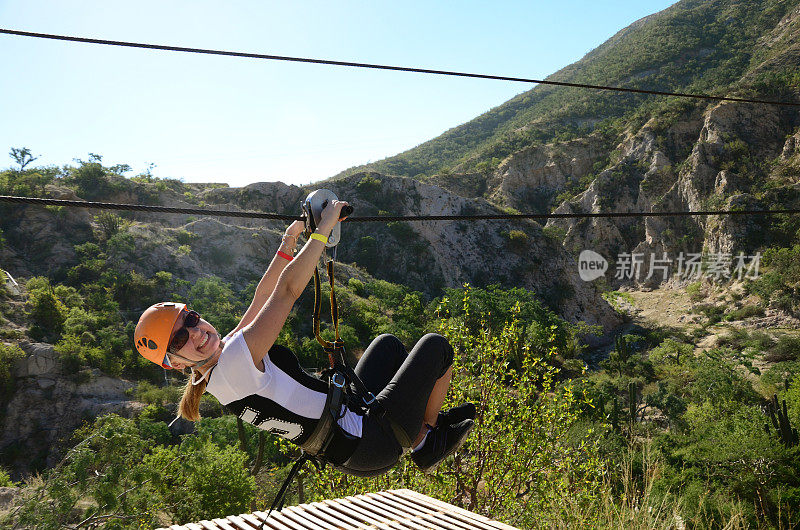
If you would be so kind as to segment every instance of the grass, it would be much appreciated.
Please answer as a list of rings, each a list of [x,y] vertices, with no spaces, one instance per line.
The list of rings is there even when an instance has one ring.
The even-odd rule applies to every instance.
[[[607,291],[602,294],[602,296],[612,307],[616,311],[620,313],[625,313],[621,306],[621,302],[624,301],[631,305],[634,305],[634,299],[632,295],[627,292],[615,291]]]
[[[562,520],[569,520],[570,524],[558,524],[548,528],[583,528],[641,530],[651,530],[655,529],[672,530],[691,528],[707,528],[711,527],[734,530],[747,528],[744,512],[740,507],[718,526],[719,521],[709,521],[702,515],[690,516],[679,498],[669,493],[657,495],[653,487],[663,471],[663,465],[655,451],[650,449],[649,443],[639,448],[629,447],[617,470],[618,474],[614,483],[609,479],[605,484],[594,505],[589,507],[575,505],[568,503],[563,508],[567,513]],[[637,476],[635,460],[641,459],[641,476]],[[554,521],[559,516],[554,513]]]

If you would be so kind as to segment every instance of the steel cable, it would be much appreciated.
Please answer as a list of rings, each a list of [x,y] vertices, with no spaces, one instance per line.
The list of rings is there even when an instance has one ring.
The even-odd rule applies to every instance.
[[[796,214],[800,213],[800,209],[776,209],[774,210],[708,210],[698,211],[628,212],[578,213],[516,214],[452,215],[386,216],[370,216],[348,217],[345,222],[397,222],[476,220],[564,219],[577,218],[624,218],[647,217],[700,216],[723,215],[727,216]],[[0,201],[5,203],[71,207],[161,213],[167,213],[223,217],[252,218],[293,221],[304,219],[298,216],[249,211],[170,207],[164,206],[67,200],[32,197],[4,196],[0,195]]]
[[[711,100],[798,107],[800,103],[732,97],[641,89],[537,79],[472,73],[421,68],[309,58],[252,53],[187,47],[111,40],[32,32],[0,28],[0,34],[74,42],[166,51],[270,60],[295,62],[396,71],[517,82],[599,90]]]

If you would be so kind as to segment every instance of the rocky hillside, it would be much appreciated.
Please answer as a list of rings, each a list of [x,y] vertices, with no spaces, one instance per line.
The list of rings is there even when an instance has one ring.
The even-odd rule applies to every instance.
[[[687,113],[665,128],[652,119],[617,146],[615,160],[595,177],[586,190],[560,204],[554,212],[649,211],[675,211],[721,209],[797,208],[800,204],[800,179],[796,173],[799,114],[795,111],[760,106],[722,103]],[[749,217],[724,217],[648,218],[643,221],[577,220],[551,220],[548,225],[563,230],[565,247],[573,249],[591,248],[612,258],[623,252],[676,255],[681,252],[740,253],[752,254],[765,247],[790,245],[798,227],[795,219]],[[507,162],[510,167],[520,163],[515,155]]]
[[[482,286],[494,283],[531,289],[568,321],[601,324],[608,332],[620,321],[595,288],[575,277],[576,263],[537,223],[465,222],[381,223],[348,223],[343,228],[343,238],[336,255],[342,280],[376,277],[422,292],[429,299],[441,296],[443,287],[457,287],[465,283]],[[287,223],[282,222],[136,213],[127,234],[129,247],[120,254],[125,268],[150,277],[159,271],[169,271],[189,281],[214,273],[240,289],[259,278],[272,256]],[[35,207],[11,208],[4,229],[9,244],[0,248],[0,260],[14,277],[29,277],[40,273],[59,277],[77,259],[72,244],[101,229],[89,211],[62,210],[58,212]],[[333,191],[353,204],[357,215],[416,215],[421,214],[444,215],[503,212],[486,200],[465,198],[433,185],[406,178],[361,173],[330,184]],[[200,203],[213,208],[268,211],[297,215],[300,203],[310,190],[278,183],[260,183],[241,188],[212,187],[184,195],[168,191],[159,195],[159,203],[172,206],[193,206]],[[129,188],[126,193],[111,194],[103,200],[134,199],[144,185],[116,178],[117,185]],[[70,190],[52,185],[47,188],[48,196],[77,198]]]
[[[800,207],[800,182],[797,169],[800,116],[795,107],[712,102],[638,96],[540,86],[412,150],[366,167],[415,177],[465,197],[483,198],[500,207],[535,213],[795,208]],[[797,60],[800,49],[800,4],[795,1],[684,0],[665,10],[632,24],[577,62],[550,76],[555,80],[797,101],[800,82]],[[547,233],[560,240],[575,260],[584,248],[605,256],[613,270],[619,253],[641,253],[646,261],[650,255],[709,252],[752,255],[766,248],[791,245],[800,225],[796,217],[677,218],[552,220],[547,225]],[[606,274],[608,287],[645,282]],[[647,285],[679,280],[651,277]]]
[[[96,160],[75,167],[0,171],[2,194],[299,214],[300,201],[314,188],[327,187],[354,205],[356,215],[447,215],[518,212],[609,212],[800,207],[800,114],[795,108],[731,103],[709,103],[539,87],[409,152],[308,187],[263,182],[240,188],[153,179],[146,175],[128,179]],[[127,337],[140,311],[156,298],[185,293],[199,281],[216,275],[242,297],[260,277],[278,244],[287,222],[125,212],[121,218],[87,210],[0,205],[0,266],[20,280],[46,275],[52,282],[69,284],[64,296],[80,295],[103,318],[83,314],[79,303],[69,309],[74,342],[61,339],[63,353],[29,334],[20,299],[6,301],[3,343],[22,345],[27,357],[15,370],[16,391],[8,403],[0,447],[26,455],[21,440],[37,439],[31,453],[43,455],[85,418],[111,410],[126,412],[135,409],[125,384],[98,371],[74,373],[58,359],[69,359],[72,347],[90,345],[113,359],[93,359],[115,371],[114,356],[125,357],[126,369],[136,371],[136,359]],[[799,217],[763,217],[552,220],[544,226],[530,221],[346,223],[337,253],[337,281],[358,286],[379,278],[418,292],[427,302],[464,283],[526,288],[567,321],[600,325],[607,335],[619,329],[622,319],[601,295],[610,289],[692,281],[674,277],[617,279],[613,273],[619,253],[653,255],[706,252],[751,254],[796,243],[800,230]],[[800,9],[796,0],[684,0],[664,11],[634,23],[579,61],[552,75],[553,79],[670,90],[703,91],[797,101],[800,73],[797,69]],[[590,248],[610,262],[604,281],[584,282],[578,275],[578,254]]]

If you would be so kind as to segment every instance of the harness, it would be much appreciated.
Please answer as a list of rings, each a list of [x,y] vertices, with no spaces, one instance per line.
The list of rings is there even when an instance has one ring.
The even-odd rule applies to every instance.
[[[288,487],[306,462],[310,461],[320,471],[326,464],[341,465],[349,455],[342,455],[341,448],[355,442],[358,438],[346,432],[337,422],[348,408],[376,419],[384,431],[393,436],[405,451],[412,447],[412,440],[402,428],[388,416],[372,392],[368,390],[356,373],[345,362],[345,350],[344,343],[339,334],[339,316],[334,283],[334,259],[328,259],[326,265],[330,288],[330,299],[331,317],[335,335],[334,342],[326,341],[320,334],[321,282],[318,267],[314,271],[314,284],[315,300],[313,314],[313,327],[315,336],[328,357],[330,367],[322,372],[322,378],[328,382],[328,392],[322,415],[311,435],[301,446],[301,454],[295,462],[271,505],[267,519],[273,510],[282,508]],[[307,237],[316,229],[316,221],[328,200],[335,200],[336,196],[328,190],[317,190],[308,196],[303,206],[306,229],[303,234]],[[334,230],[336,237],[329,239],[328,247],[334,247],[339,241],[339,223]]]

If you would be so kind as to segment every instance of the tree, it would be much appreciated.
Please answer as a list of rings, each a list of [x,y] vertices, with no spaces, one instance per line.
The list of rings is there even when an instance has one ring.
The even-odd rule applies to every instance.
[[[0,525],[4,528],[38,528],[42,529],[87,528],[136,529],[162,526],[164,513],[174,522],[222,517],[248,510],[255,497],[255,480],[247,474],[246,455],[233,446],[219,447],[207,436],[186,436],[179,445],[161,445],[156,441],[172,439],[165,423],[148,419],[145,414],[137,420],[127,419],[112,414],[98,418],[93,424],[75,432],[79,442],[69,451],[61,462],[38,478],[29,480],[11,511],[0,517]]]
[[[38,157],[33,157],[29,148],[25,147],[21,148],[12,148],[9,154],[16,163],[20,165],[18,172],[21,173],[25,168],[29,164],[34,161],[38,159]]]
[[[595,440],[579,424],[579,410],[589,404],[587,395],[573,391],[572,385],[559,386],[556,382],[557,372],[536,349],[519,345],[523,324],[520,318],[521,303],[512,307],[505,323],[493,329],[473,297],[473,291],[469,288],[460,295],[462,319],[447,318],[440,321],[437,331],[447,337],[455,351],[454,374],[447,407],[467,401],[475,402],[479,408],[475,427],[464,447],[440,465],[431,476],[424,475],[406,458],[384,476],[365,480],[336,474],[326,469],[314,476],[318,499],[401,487],[410,488],[521,527],[597,527],[587,519],[598,501],[607,465],[599,459]],[[511,368],[507,360],[511,351],[521,351],[520,369]],[[548,343],[548,356],[552,357],[557,347],[555,335]],[[479,322],[475,327],[467,325],[470,320]]]

